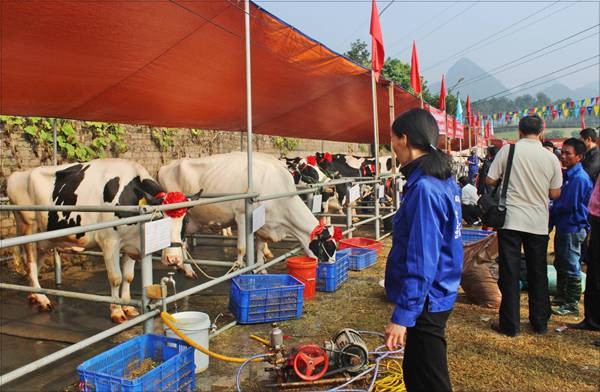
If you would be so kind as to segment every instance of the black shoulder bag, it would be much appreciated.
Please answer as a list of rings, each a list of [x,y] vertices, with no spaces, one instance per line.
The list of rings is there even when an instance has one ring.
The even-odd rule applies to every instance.
[[[479,199],[477,204],[480,210],[481,218],[483,225],[497,229],[502,228],[504,224],[506,215],[506,202],[507,190],[511,171],[515,148],[515,144],[511,144],[509,148],[509,154],[504,178],[502,181],[502,188],[500,194],[498,194],[499,185],[496,186],[492,192],[484,193]]]

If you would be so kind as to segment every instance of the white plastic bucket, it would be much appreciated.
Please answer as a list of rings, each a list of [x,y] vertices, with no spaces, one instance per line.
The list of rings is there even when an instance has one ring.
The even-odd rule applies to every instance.
[[[176,321],[173,325],[195,342],[204,348],[209,349],[209,338],[210,320],[208,314],[201,312],[187,311],[172,314]],[[195,368],[196,366],[195,373],[199,373],[207,369],[209,364],[209,357],[198,350],[195,350],[194,356]],[[167,337],[179,338],[172,330],[165,325],[165,331]]]

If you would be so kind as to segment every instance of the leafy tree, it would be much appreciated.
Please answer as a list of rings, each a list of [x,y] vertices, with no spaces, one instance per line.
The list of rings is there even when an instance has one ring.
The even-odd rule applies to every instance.
[[[367,43],[359,39],[358,39],[350,44],[350,50],[344,53],[344,55],[359,64],[366,68],[370,68],[371,56]]]

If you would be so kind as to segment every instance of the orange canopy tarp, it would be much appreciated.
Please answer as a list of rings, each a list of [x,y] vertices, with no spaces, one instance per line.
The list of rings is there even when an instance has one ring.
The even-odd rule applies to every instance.
[[[245,50],[243,2],[231,1],[29,1],[1,0],[1,92],[0,113],[5,115],[42,116],[161,126],[232,130],[246,130]],[[370,72],[341,56],[252,4],[251,9],[252,104],[254,132],[264,134],[354,142],[372,142],[373,136]],[[377,88],[380,137],[382,143],[389,141],[388,88],[380,83]],[[396,87],[394,92],[396,112],[419,106],[419,99]]]

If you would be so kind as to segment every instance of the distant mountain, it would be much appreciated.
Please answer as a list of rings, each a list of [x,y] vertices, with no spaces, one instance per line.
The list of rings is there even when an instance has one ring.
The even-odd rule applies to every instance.
[[[559,83],[555,83],[549,86],[542,89],[541,91],[548,96],[553,100],[556,100],[566,98],[570,98],[576,100],[587,98],[591,97],[600,96],[600,81],[597,81],[588,83],[581,87],[574,89],[572,89],[563,84]]]
[[[469,94],[472,100],[477,100],[502,91],[507,89],[499,80],[492,76],[486,78],[470,84],[468,80],[479,79],[484,75],[488,75],[486,71],[468,58],[460,58],[445,74],[446,87],[450,88],[462,77],[464,77],[465,86],[459,85],[452,93],[460,92],[461,101],[465,99]],[[432,83],[429,89],[432,94],[438,94],[440,87],[440,80],[435,83]]]

